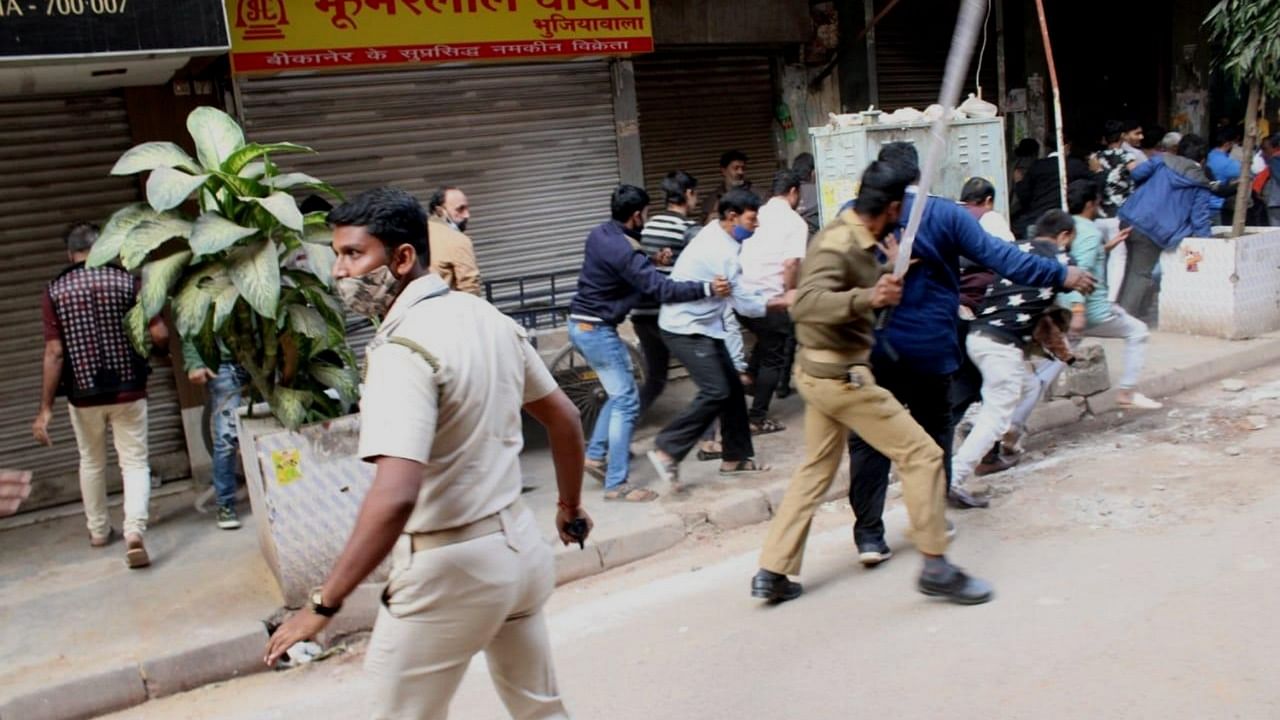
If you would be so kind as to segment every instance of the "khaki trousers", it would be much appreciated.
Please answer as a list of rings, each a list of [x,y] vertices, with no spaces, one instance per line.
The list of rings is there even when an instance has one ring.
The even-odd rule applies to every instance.
[[[946,483],[941,449],[889,392],[877,385],[869,368],[858,368],[863,387],[856,388],[846,380],[813,378],[798,368],[795,375],[797,389],[806,402],[805,427],[806,461],[794,474],[777,514],[771,523],[759,567],[780,574],[799,575],[813,514],[829,488],[842,462],[848,431],[854,431],[871,446],[898,466],[911,527],[911,537],[922,553],[942,556],[947,548],[945,513]]]
[[[552,551],[536,528],[533,515],[527,511],[516,513],[503,511],[504,531],[457,544],[411,553],[408,536],[403,536],[393,552],[392,570],[364,664],[377,684],[376,720],[445,720],[450,703],[474,654],[484,651],[495,688],[513,718],[520,720],[567,720],[568,716],[559,696],[542,606],[554,590],[555,569]]]
[[[142,534],[146,531],[151,484],[148,450],[147,399],[142,399],[135,402],[79,408],[71,405],[70,416],[80,455],[79,477],[88,528],[93,537],[105,537],[110,529],[106,482],[107,452],[106,431],[110,427],[123,479],[125,516],[123,530],[125,534]]]

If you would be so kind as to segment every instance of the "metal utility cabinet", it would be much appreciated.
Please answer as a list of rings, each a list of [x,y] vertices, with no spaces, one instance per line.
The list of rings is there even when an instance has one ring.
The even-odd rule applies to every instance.
[[[810,130],[815,159],[821,216],[824,225],[833,219],[840,207],[856,196],[863,171],[876,157],[884,144],[897,141],[911,142],[917,146],[923,163],[931,137],[931,123],[898,124],[871,123],[841,127],[824,126]],[[996,210],[1008,218],[1009,194],[1003,117],[953,120],[948,127],[948,148],[942,168],[931,189],[931,194],[958,200],[964,182],[978,175],[988,180],[996,187]]]

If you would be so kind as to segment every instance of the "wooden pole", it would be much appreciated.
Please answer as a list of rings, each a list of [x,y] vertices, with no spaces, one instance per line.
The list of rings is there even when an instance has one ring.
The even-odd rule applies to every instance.
[[[1067,212],[1067,190],[1068,180],[1062,114],[1061,96],[1044,7],[1043,0],[1036,0],[1037,9],[1052,91],[1056,132],[1056,140],[1058,156],[1060,195],[1062,209]]]

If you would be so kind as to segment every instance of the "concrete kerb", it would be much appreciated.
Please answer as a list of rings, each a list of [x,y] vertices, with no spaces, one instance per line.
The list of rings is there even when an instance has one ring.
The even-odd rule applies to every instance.
[[[0,720],[73,720],[125,709],[162,696],[264,670],[261,660],[266,634],[261,625],[212,644],[66,682],[10,700],[0,707]],[[680,514],[666,513],[645,528],[590,544],[585,551],[574,548],[556,551],[557,586],[658,554],[682,542],[697,524]],[[1138,389],[1152,397],[1165,397],[1242,372],[1250,371],[1280,359],[1280,340],[1273,340],[1225,356],[1178,368],[1147,378]],[[790,479],[783,476],[760,488],[717,500],[695,514],[724,531],[766,521],[777,511]],[[371,628],[377,613],[380,585],[363,585],[322,639],[327,641]],[[1037,433],[1074,424],[1084,417],[1086,409],[1069,400],[1050,402],[1038,409],[1031,421],[1032,431]],[[1115,409],[1115,390],[1087,399],[1087,410],[1096,416]],[[848,479],[843,467],[822,501],[835,502],[847,497]]]

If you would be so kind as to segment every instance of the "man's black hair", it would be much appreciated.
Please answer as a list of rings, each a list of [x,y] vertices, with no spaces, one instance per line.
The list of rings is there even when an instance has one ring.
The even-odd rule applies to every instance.
[[[967,204],[979,204],[984,202],[989,198],[994,199],[996,190],[993,184],[984,178],[980,177],[973,177],[966,182],[962,189],[960,197],[960,201]]]
[[[792,166],[792,170],[799,174],[802,179],[806,181],[811,177],[815,170],[816,165],[814,157],[812,153],[805,152],[797,156],[794,161]]]
[[[430,265],[430,254],[428,238],[427,215],[417,198],[402,189],[391,187],[381,187],[366,191],[334,208],[327,216],[329,225],[362,227],[367,232],[380,240],[390,252],[402,245],[410,245],[416,251],[419,263],[424,266]]]
[[[667,174],[661,183],[660,187],[663,193],[667,205],[685,206],[687,200],[687,192],[697,189],[698,181],[686,172],[681,170],[677,170]]]
[[[1104,123],[1103,133],[1105,141],[1109,144],[1120,142],[1123,134],[1126,130],[1126,123],[1119,120],[1109,120]]]
[[[1122,126],[1121,131],[1127,133],[1143,128],[1143,124],[1136,118],[1124,118],[1120,123]],[[1153,126],[1153,130],[1158,129]]]
[[[717,210],[721,218],[727,217],[728,213],[733,212],[740,215],[748,211],[758,211],[761,205],[760,199],[751,191],[741,188],[732,188],[720,198]]]
[[[1163,126],[1157,125],[1153,125],[1144,129],[1144,137],[1141,143],[1141,149],[1146,150],[1152,150],[1158,147],[1167,133],[1167,131]],[[1135,128],[1128,128],[1131,130]]]
[[[859,213],[872,217],[880,215],[894,202],[901,202],[905,195],[907,187],[915,181],[913,169],[896,162],[879,160],[871,163],[864,172],[859,192],[854,204],[855,210]]]
[[[1100,196],[1099,190],[1096,182],[1090,179],[1078,179],[1070,183],[1068,190],[1068,210],[1073,215],[1080,215],[1084,210],[1086,205],[1091,201],[1098,201]]]
[[[445,205],[446,198],[448,191],[460,191],[460,189],[454,186],[441,186],[434,191],[429,200],[426,211],[430,215],[434,215],[438,209]]]
[[[1040,152],[1041,146],[1039,142],[1033,138],[1025,138],[1019,142],[1014,151],[1015,157],[1022,158],[1029,158],[1034,159],[1038,157]]]
[[[723,153],[720,158],[719,165],[722,169],[727,168],[734,162],[739,161],[746,163],[748,162],[748,157],[744,152],[734,149]]]
[[[630,220],[635,214],[644,210],[650,204],[650,198],[646,191],[636,186],[622,184],[616,187],[611,198],[611,216],[614,221],[624,223]]]
[[[902,141],[894,141],[881,146],[877,159],[882,162],[890,162],[895,163],[910,171],[913,183],[920,179],[920,166],[918,152],[914,144]]]
[[[1204,138],[1194,133],[1190,133],[1182,137],[1178,145],[1178,155],[1189,159],[1195,162],[1200,163],[1204,162],[1207,156],[1208,150],[1208,144]]]
[[[784,169],[777,172],[773,180],[772,191],[772,196],[782,196],[787,194],[794,189],[798,190],[803,181],[800,175],[793,170],[788,170]]]
[[[85,222],[79,222],[70,226],[64,234],[64,240],[68,253],[79,253],[89,251],[98,238],[101,230],[96,224]]]
[[[1033,235],[1040,238],[1055,238],[1062,233],[1075,231],[1074,219],[1067,213],[1059,209],[1054,209],[1047,212],[1036,222]]]
[[[1228,143],[1239,142],[1242,136],[1240,129],[1236,126],[1232,125],[1228,125],[1217,129],[1214,136],[1215,147],[1220,147]]]

